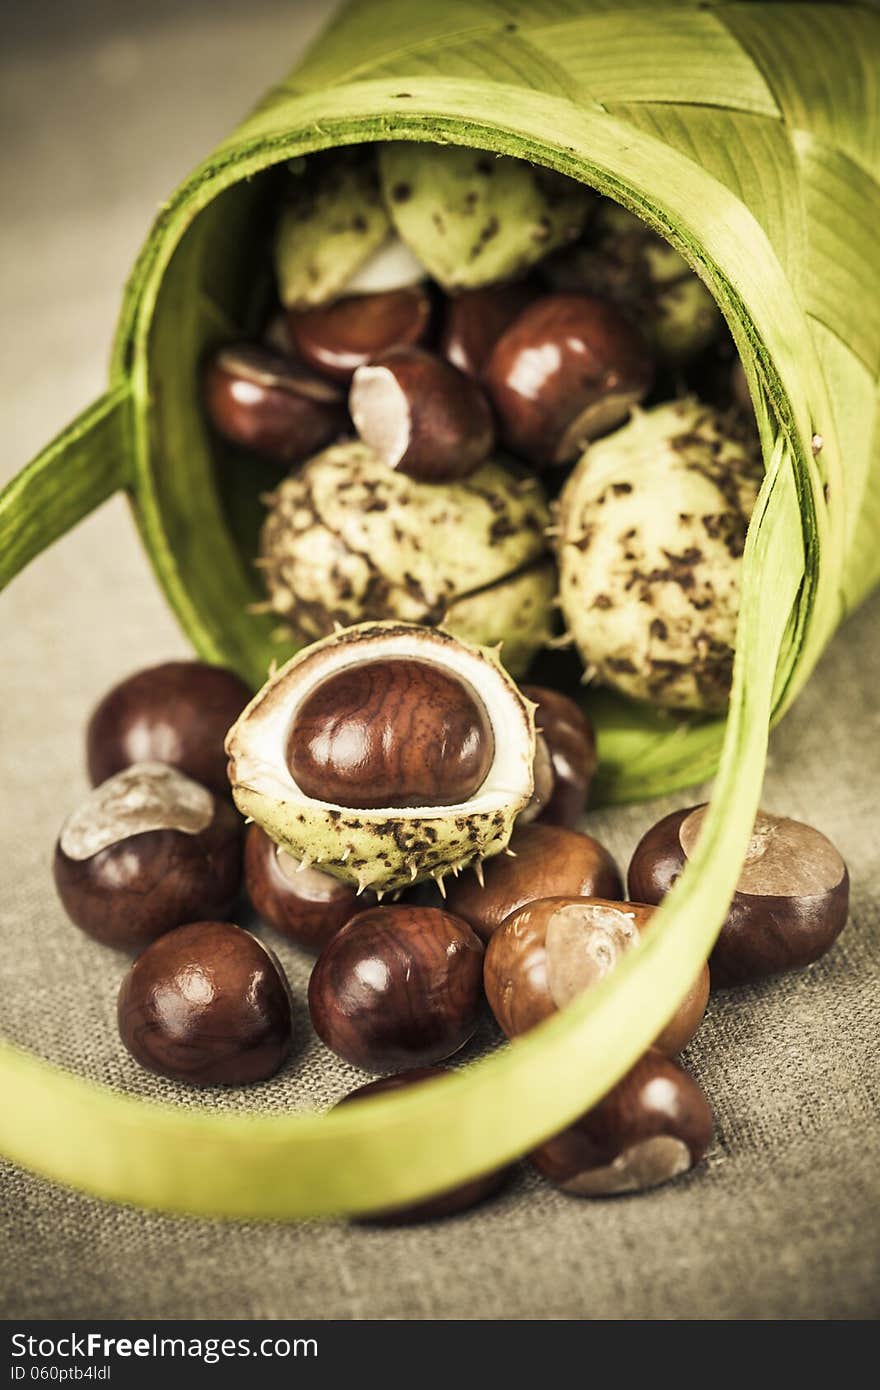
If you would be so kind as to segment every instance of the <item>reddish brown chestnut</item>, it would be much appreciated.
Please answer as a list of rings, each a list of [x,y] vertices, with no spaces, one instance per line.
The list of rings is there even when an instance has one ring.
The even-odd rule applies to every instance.
[[[608,976],[623,955],[637,947],[655,909],[646,905],[582,897],[553,897],[530,902],[506,918],[490,938],[484,959],[484,983],[486,996],[497,1021],[508,1037],[519,1036],[565,1006],[574,998]],[[676,1055],[694,1037],[702,1020],[709,994],[709,972],[705,964],[690,990],[655,1041],[655,1046],[669,1055]]]
[[[510,842],[510,853],[496,855],[482,864],[483,885],[471,869],[447,884],[449,909],[465,919],[484,940],[488,940],[503,920],[519,908],[538,899],[557,896],[623,898],[623,886],[618,870],[608,851],[591,836],[566,828],[538,823],[516,828]]]
[[[473,1179],[454,1188],[413,1204],[359,1218],[359,1220],[371,1224],[410,1224],[442,1219],[474,1207],[495,1194],[508,1177],[509,1168],[502,1168]],[[426,1067],[414,1069],[364,1084],[349,1094],[338,1104],[337,1108],[384,1093],[405,1088],[452,1073],[447,1067]]]
[[[424,287],[414,287],[392,291],[347,297],[315,309],[287,314],[293,344],[303,361],[323,375],[342,382],[349,382],[357,368],[397,347],[413,346],[422,341],[428,329],[431,315],[431,301]]]
[[[714,1127],[711,1110],[702,1089],[681,1067],[656,1050],[648,1051],[601,1102],[561,1133],[543,1144],[529,1156],[540,1173],[565,1191],[580,1196],[616,1195],[646,1190],[681,1175],[701,1161],[711,1142]]]
[[[475,1031],[482,994],[482,945],[467,923],[438,908],[397,905],[371,908],[355,917],[332,938],[321,953],[311,975],[308,996],[313,1027],[325,1044],[352,1064],[373,1072],[393,1071],[440,1061],[460,1049]]]
[[[134,962],[123,981],[118,998],[118,1025],[123,1044],[142,1066],[165,1077],[198,1085],[243,1085],[267,1079],[281,1066],[289,1051],[292,1030],[290,994],[286,979],[276,957],[251,934],[228,922],[199,921],[178,928],[152,944]]]
[[[738,984],[811,964],[827,952],[846,924],[849,902],[849,877],[845,863],[833,844],[823,834],[804,823],[759,812],[738,885],[709,962],[713,987]],[[647,902],[659,903],[674,883],[694,849],[707,807],[699,806],[670,814],[653,827],[638,844],[629,868],[629,893]]]
[[[298,708],[290,728],[287,755],[291,773],[299,789],[309,797],[352,808],[393,808],[454,805],[467,800],[481,786],[491,766],[494,752],[494,737],[487,712],[477,694],[463,681],[434,663],[401,657],[349,666],[319,683]]]
[[[572,827],[580,820],[586,807],[590,784],[597,766],[596,743],[591,721],[574,700],[555,690],[543,686],[522,685],[522,693],[537,705],[536,721],[547,747],[552,768],[552,790],[538,817],[544,823]]]
[[[358,436],[390,467],[423,482],[439,482],[468,476],[490,453],[494,440],[494,427],[488,402],[477,384],[440,357],[417,348],[399,348],[356,370],[348,403]]]
[[[354,888],[294,858],[280,849],[258,825],[252,824],[247,833],[245,848],[245,883],[247,892],[256,913],[271,926],[305,950],[319,952],[330,938],[350,919],[376,901],[373,894],[366,892],[358,896]]]
[[[136,762],[153,761],[171,764],[220,795],[229,795],[224,742],[226,733],[253,695],[248,686],[231,671],[196,661],[172,661],[135,673],[113,688],[100,702],[91,716],[87,732],[87,758],[90,777],[94,785]]]
[[[542,297],[526,308],[497,340],[486,369],[485,381],[500,420],[502,436],[513,451],[538,466],[566,464],[576,459],[586,443],[613,429],[628,417],[631,407],[646,396],[653,380],[653,363],[646,345],[624,315],[611,303],[579,294],[555,294]]]
[[[281,463],[302,460],[324,447],[346,428],[347,418],[343,393],[339,388],[279,352],[258,344],[242,343],[222,347],[209,361],[204,372],[203,393],[207,414],[217,432],[230,441]]]
[[[463,292],[446,300],[440,347],[444,356],[460,371],[477,380],[481,377],[495,343],[517,316],[540,295],[540,289],[526,280],[488,286],[476,290]]]
[[[71,920],[89,935],[106,944],[134,951],[175,927],[207,912],[226,915],[238,895],[241,873],[241,821],[231,805],[175,769],[163,764],[143,763],[129,767],[95,788],[63,826],[55,851],[54,874],[57,891]]]

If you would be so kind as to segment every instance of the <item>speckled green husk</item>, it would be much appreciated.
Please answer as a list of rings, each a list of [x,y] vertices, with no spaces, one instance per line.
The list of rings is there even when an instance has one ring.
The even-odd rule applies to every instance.
[[[755,441],[737,433],[713,410],[694,401],[680,401],[637,412],[629,424],[591,447],[574,468],[559,503],[560,600],[568,629],[589,671],[603,683],[661,707],[716,712],[726,707],[731,681],[746,531],[763,473]]]
[[[420,483],[388,468],[366,444],[352,440],[329,448],[292,473],[275,493],[262,531],[260,564],[273,608],[302,640],[308,641],[358,621],[392,619],[438,625],[480,645],[503,644],[505,665],[518,675],[550,634],[554,578],[545,536],[550,516],[541,486],[534,477],[495,461],[484,464],[466,480],[445,484]]]
[[[547,278],[555,288],[583,291],[612,299],[623,307],[648,340],[660,361],[673,366],[687,361],[708,345],[719,332],[722,320],[712,294],[675,249],[626,209],[607,201],[599,204],[585,242],[548,262]]]
[[[286,308],[297,309],[318,305],[342,292],[347,281],[388,236],[392,227],[380,194],[375,160],[370,151],[331,151],[311,156],[292,169],[276,231],[274,253],[276,273],[280,297]]]
[[[582,185],[522,161],[451,146],[418,147],[399,142],[380,147],[379,164],[386,205],[397,230],[435,280],[449,292],[517,278],[551,250],[576,238],[584,223],[592,197]]]

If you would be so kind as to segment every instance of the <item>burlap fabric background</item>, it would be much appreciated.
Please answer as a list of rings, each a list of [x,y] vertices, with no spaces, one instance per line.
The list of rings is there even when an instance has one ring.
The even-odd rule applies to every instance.
[[[0,1313],[7,1317],[756,1318],[872,1316],[880,1303],[880,1144],[878,1140],[878,955],[880,951],[880,603],[875,598],[841,633],[801,702],[774,737],[765,804],[816,823],[838,843],[852,867],[854,912],[846,934],[827,960],[808,973],[717,997],[687,1060],[713,1099],[718,1133],[707,1164],[693,1176],[651,1196],[586,1203],[562,1196],[522,1170],[501,1200],[467,1217],[431,1227],[381,1231],[343,1225],[225,1226],[103,1206],[5,1165],[1,1188]],[[1,44],[0,98],[6,143],[0,261],[6,324],[2,345],[3,474],[10,474],[99,390],[122,281],[158,201],[290,62],[330,7],[310,0],[124,5],[25,5]],[[143,558],[125,503],[116,499],[18,579],[2,600],[2,762],[0,834],[0,1026],[11,1038],[109,1085],[191,1104],[280,1108],[333,1103],[359,1076],[309,1040],[303,1003],[296,1052],[282,1076],[251,1092],[189,1095],[139,1072],[115,1038],[115,997],[125,961],[75,932],[54,898],[48,864],[60,820],[85,789],[82,729],[91,705],[128,670],[186,651]],[[589,825],[625,862],[641,831],[684,798],[590,817]],[[273,938],[301,1001],[309,964]]]

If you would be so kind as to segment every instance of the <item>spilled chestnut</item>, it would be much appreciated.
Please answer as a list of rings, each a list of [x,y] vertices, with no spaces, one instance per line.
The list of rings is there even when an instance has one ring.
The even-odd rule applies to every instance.
[[[208,362],[204,372],[203,395],[208,417],[216,430],[223,438],[278,462],[294,462],[305,458],[324,447],[346,428],[347,414],[342,390],[272,347],[240,342],[220,348]]]
[[[591,782],[597,767],[596,739],[591,722],[586,714],[574,700],[558,691],[547,687],[529,684],[521,686],[522,693],[536,704],[536,723],[547,749],[551,771],[551,786],[538,817],[543,823],[574,827],[585,812]]]
[[[494,443],[494,426],[488,401],[478,385],[444,359],[418,348],[398,348],[355,370],[348,405],[358,434],[388,466],[422,482],[439,482],[465,477],[487,458]]]
[[[680,1066],[658,1051],[650,1049],[598,1104],[558,1135],[546,1141],[530,1154],[531,1162],[543,1176],[568,1193],[587,1197],[625,1194],[646,1190],[684,1174],[701,1161],[711,1143],[714,1125],[710,1106],[701,1088]]]
[[[514,452],[540,467],[572,463],[587,443],[626,421],[633,405],[644,399],[653,381],[653,361],[643,339],[619,309],[607,301],[580,294],[552,294],[541,297],[525,309],[497,339],[485,370],[485,382],[499,418],[502,437]]]
[[[447,1218],[474,1207],[496,1194],[508,1177],[509,1169],[505,1167],[482,1175],[445,1191],[403,1207],[397,1207],[358,1219],[369,1224],[412,1224]],[[450,1068],[436,1066],[417,1068],[369,1082],[352,1091],[337,1104],[338,1108],[385,1093],[408,1088],[433,1079],[452,1074]]]
[[[87,763],[92,784],[97,784],[133,763],[151,761],[171,764],[220,795],[229,796],[224,735],[250,700],[252,691],[233,671],[196,661],[171,661],[137,672],[118,684],[100,701],[90,718],[87,731]]]
[[[476,1028],[482,996],[483,945],[465,921],[441,909],[411,905],[378,906],[354,916],[325,946],[313,969],[307,994],[314,1031],[329,1048],[357,1067],[378,1073],[428,1065],[451,1056],[467,1042]]]
[[[594,897],[552,897],[530,902],[506,918],[489,939],[484,962],[484,984],[486,996],[497,1022],[509,1038],[519,1036],[567,1005],[572,1000],[605,978],[624,955],[635,949],[655,910],[642,904],[610,901]],[[709,971],[706,964],[653,1045],[673,1056],[685,1047],[700,1027],[709,994]]]
[[[375,903],[375,896],[367,891],[358,896],[353,887],[295,858],[276,845],[258,825],[254,824],[248,828],[245,844],[244,873],[246,890],[251,903],[258,915],[277,931],[307,951],[319,952],[330,938],[352,917]]]
[[[336,381],[349,383],[357,368],[398,347],[413,346],[421,342],[427,333],[431,316],[431,299],[423,287],[418,286],[379,293],[350,296],[313,309],[288,313],[288,325],[294,348],[303,361],[319,373]]]
[[[794,819],[759,812],[734,896],[709,961],[713,987],[735,985],[809,965],[826,953],[845,927],[849,905],[849,876],[844,860],[834,845],[818,830]],[[671,813],[649,830],[638,845],[629,867],[629,892],[644,902],[659,903],[671,888],[694,850],[707,808],[703,805]]]
[[[173,767],[157,763],[136,763],[98,785],[64,823],[54,852],[54,875],[57,892],[70,919],[87,934],[106,945],[134,951],[172,929],[207,913],[225,916],[237,898],[241,875],[241,821],[231,805]]]
[[[597,897],[618,900],[623,897],[623,886],[617,866],[608,851],[591,836],[568,828],[537,822],[516,828],[510,841],[509,852],[497,855],[482,864],[482,881],[472,869],[448,883],[448,904],[450,909],[468,922],[483,940],[487,941],[507,916],[526,904],[541,898],[564,896]]]
[[[299,789],[309,797],[352,808],[451,806],[467,800],[484,782],[494,757],[494,737],[488,714],[478,695],[461,679],[436,663],[400,657],[347,666],[319,683],[297,709],[289,731],[287,751],[289,769]]]
[[[123,1044],[141,1066],[168,1078],[198,1085],[245,1085],[266,1079],[277,1071],[289,1053],[292,1031],[291,1001],[287,981],[277,959],[254,935],[226,921],[196,921],[175,930],[151,944],[132,965],[122,983],[118,999],[118,1027]]]
[[[440,342],[441,353],[460,371],[473,378],[480,379],[496,341],[519,314],[540,295],[540,288],[528,281],[513,281],[462,292],[446,299]]]

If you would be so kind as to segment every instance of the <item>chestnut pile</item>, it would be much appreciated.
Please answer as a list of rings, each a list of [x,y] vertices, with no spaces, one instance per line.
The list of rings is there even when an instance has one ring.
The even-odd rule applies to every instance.
[[[141,672],[116,687],[98,706],[88,728],[88,764],[96,786],[62,828],[55,851],[55,883],[75,925],[104,944],[136,954],[119,991],[118,1020],[122,1043],[142,1067],[191,1085],[244,1085],[270,1078],[289,1056],[293,1027],[290,989],[281,964],[260,938],[230,920],[249,903],[267,926],[316,957],[307,993],[312,1026],[324,1044],[352,1065],[382,1077],[353,1091],[343,1103],[429,1080],[473,1037],[486,1002],[506,1038],[517,1039],[607,976],[639,940],[697,844],[705,807],[674,812],[647,832],[631,857],[627,890],[607,849],[579,828],[596,759],[592,731],[583,712],[560,691],[527,686],[523,708],[537,713],[540,732],[524,804],[505,849],[452,876],[442,898],[443,879],[397,890],[389,903],[287,853],[257,824],[244,826],[219,775],[228,725],[238,723],[249,692],[233,674],[195,662],[175,662]],[[823,834],[797,821],[760,813],[732,906],[715,948],[650,1049],[600,1103],[529,1156],[537,1171],[567,1192],[590,1196],[643,1190],[683,1173],[703,1159],[714,1125],[706,1096],[676,1059],[700,1027],[710,990],[810,964],[829,949],[846,922],[849,884],[845,863]],[[281,721],[301,775],[360,816],[414,806],[446,785],[448,806],[480,789],[497,757],[481,699],[435,667],[364,657],[323,678]],[[412,1222],[459,1212],[499,1190],[506,1174],[499,1171],[380,1219]],[[453,640],[425,629],[429,649]]]
[[[267,508],[257,557],[270,608],[297,647],[325,637],[341,626],[388,620],[438,626],[478,646],[502,646],[502,660],[516,678],[548,644],[575,647],[586,677],[663,708],[700,713],[723,711],[728,701],[745,534],[763,471],[744,373],[709,290],[674,249],[627,210],[566,177],[515,159],[451,146],[390,143],[315,154],[283,170],[274,246],[275,298],[254,338],[214,346],[203,366],[202,397],[211,426],[256,471]],[[267,489],[257,456],[277,466]]]

